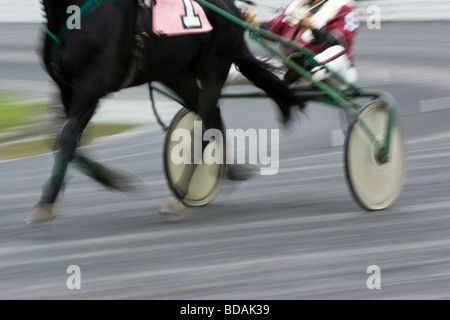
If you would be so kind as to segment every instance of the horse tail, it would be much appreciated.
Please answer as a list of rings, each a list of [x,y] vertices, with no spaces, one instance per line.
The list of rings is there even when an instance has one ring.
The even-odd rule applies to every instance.
[[[257,87],[264,91],[278,106],[282,115],[282,120],[285,124],[291,119],[291,107],[298,106],[302,111],[304,108],[304,102],[300,97],[295,96],[294,91],[290,89],[286,84],[271,71],[275,68],[263,60],[256,58],[250,51],[247,45],[244,43],[234,61],[240,72]]]

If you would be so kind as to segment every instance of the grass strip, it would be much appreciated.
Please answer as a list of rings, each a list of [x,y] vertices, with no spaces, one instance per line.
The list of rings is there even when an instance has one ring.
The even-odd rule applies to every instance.
[[[2,147],[0,145],[0,161],[5,160],[9,160],[26,157],[52,152],[54,150],[55,138],[50,136],[37,140],[29,140],[18,141],[15,143],[6,145]],[[86,129],[81,139],[80,146],[86,146],[92,144],[95,139],[115,135],[137,128],[139,125],[125,124],[106,124],[90,123]]]

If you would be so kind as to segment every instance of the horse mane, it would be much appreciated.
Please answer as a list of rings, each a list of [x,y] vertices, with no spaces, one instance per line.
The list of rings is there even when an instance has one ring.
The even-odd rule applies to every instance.
[[[50,31],[54,33],[61,29],[66,22],[67,16],[67,8],[72,4],[79,4],[84,1],[56,0],[41,0],[41,4],[43,8],[44,12],[44,16],[47,21],[47,26]]]

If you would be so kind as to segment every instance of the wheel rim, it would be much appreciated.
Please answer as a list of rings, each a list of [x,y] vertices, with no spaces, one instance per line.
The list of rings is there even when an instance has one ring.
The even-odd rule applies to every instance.
[[[174,119],[167,133],[164,154],[165,171],[169,186],[179,200],[188,206],[203,206],[214,200],[220,191],[225,168],[225,154],[223,154],[223,159],[222,163],[206,164],[204,160],[201,164],[175,164],[171,157],[172,151],[179,141],[172,141],[171,137],[173,132],[177,129],[185,129],[192,132],[194,121],[201,121],[200,117],[195,113],[186,109],[182,109]],[[192,177],[187,184],[187,188],[180,188],[180,180],[185,170],[189,170],[193,171]],[[191,143],[195,140],[191,135]]]
[[[406,155],[404,141],[403,131],[397,119],[393,125],[391,132],[390,153],[388,162],[382,163],[377,159],[375,142],[371,141],[359,123],[355,120],[348,132],[346,143],[346,165],[347,177],[352,193],[360,205],[369,210],[381,210],[387,208],[393,204],[400,194],[403,188],[406,170]],[[389,118],[389,111],[386,105],[381,102],[371,104],[364,108],[359,115],[378,141],[383,142]]]

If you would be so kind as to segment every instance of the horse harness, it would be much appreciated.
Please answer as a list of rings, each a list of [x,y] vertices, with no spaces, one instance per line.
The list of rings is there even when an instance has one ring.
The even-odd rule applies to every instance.
[[[147,4],[145,0],[137,0],[138,4],[136,15],[136,19],[134,35],[134,39],[133,48],[131,54],[131,62],[128,71],[127,75],[118,90],[129,87],[134,82],[138,72],[142,69],[143,65],[143,53],[145,48],[144,39],[149,37],[145,27],[146,22],[150,21],[149,18],[151,14],[153,4],[156,4],[156,0],[150,0],[150,4]]]

